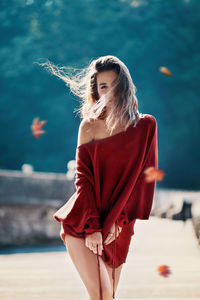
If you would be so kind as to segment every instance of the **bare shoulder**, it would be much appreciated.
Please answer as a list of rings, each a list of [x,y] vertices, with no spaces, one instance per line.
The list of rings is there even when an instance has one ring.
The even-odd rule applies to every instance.
[[[79,146],[83,144],[87,143],[93,140],[94,136],[93,131],[94,131],[93,126],[94,128],[94,120],[89,118],[82,120],[79,126],[78,137],[78,141],[77,146]]]

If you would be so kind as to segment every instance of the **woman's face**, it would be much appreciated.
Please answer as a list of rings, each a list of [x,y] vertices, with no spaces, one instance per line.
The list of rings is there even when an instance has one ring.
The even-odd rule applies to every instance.
[[[100,72],[97,76],[97,89],[99,97],[99,98],[108,91],[112,84],[116,79],[118,75],[115,71],[111,70],[107,71]]]

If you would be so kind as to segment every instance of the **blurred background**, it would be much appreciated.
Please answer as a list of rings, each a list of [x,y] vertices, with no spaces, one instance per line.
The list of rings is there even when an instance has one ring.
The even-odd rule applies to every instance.
[[[156,217],[185,222],[190,219],[195,237],[200,241],[200,170],[200,103],[199,99],[200,87],[199,75],[200,57],[200,1],[196,0],[86,0],[82,1],[56,0],[1,0],[0,5],[0,118],[0,246],[2,254],[16,253],[23,245],[33,253],[35,246],[52,245],[54,251],[66,251],[59,236],[59,224],[53,220],[53,214],[74,192],[74,163],[80,117],[75,111],[79,106],[79,99],[66,87],[64,82],[51,74],[36,63],[49,60],[57,65],[79,68],[86,68],[92,60],[105,55],[114,55],[124,62],[128,68],[137,90],[138,108],[140,113],[152,114],[156,118],[158,127],[158,147],[159,167],[165,174],[162,181],[157,181],[154,203],[151,215]],[[47,121],[43,128],[45,132],[37,138],[33,135],[31,128],[34,118]]]
[[[158,122],[159,162],[160,166],[167,174],[166,179],[159,183],[160,187],[195,189],[200,189],[199,174],[200,125],[199,76],[200,54],[199,27],[200,18],[199,14],[200,2],[192,0],[158,1],[122,1],[118,0],[100,1],[73,1],[55,0],[47,1],[21,0],[17,1],[1,1],[0,8],[1,37],[0,60],[0,85],[1,89],[0,116],[1,135],[0,144],[0,165],[1,169],[20,170],[23,163],[33,164],[35,171],[50,172],[66,172],[66,165],[67,161],[74,158],[74,151],[76,146],[78,129],[80,118],[73,110],[79,106],[79,99],[69,91],[63,82],[33,62],[49,60],[56,64],[80,68],[86,67],[92,59],[108,54],[117,56],[127,65],[137,89],[139,112],[153,114]],[[34,139],[31,133],[30,128],[33,118],[38,116],[42,120],[48,120],[43,129],[47,132],[38,140]],[[167,76],[158,70],[162,65],[171,70],[172,76]]]

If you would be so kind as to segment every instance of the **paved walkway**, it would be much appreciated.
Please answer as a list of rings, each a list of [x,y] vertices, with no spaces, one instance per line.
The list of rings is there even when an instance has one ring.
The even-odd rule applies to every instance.
[[[188,220],[185,225],[180,221],[173,221],[152,216],[149,220],[137,220],[135,226],[135,234],[132,238],[129,252],[126,263],[123,267],[120,280],[116,294],[116,300],[140,300],[144,299],[153,300],[175,300],[190,299],[195,300],[200,299],[200,248],[197,242],[192,225],[191,220]],[[0,255],[0,299],[9,300],[31,300],[35,299],[40,300],[73,300],[88,299],[86,290],[67,252],[28,253],[24,254]],[[172,273],[166,278],[159,275],[156,269],[161,264],[169,265]]]

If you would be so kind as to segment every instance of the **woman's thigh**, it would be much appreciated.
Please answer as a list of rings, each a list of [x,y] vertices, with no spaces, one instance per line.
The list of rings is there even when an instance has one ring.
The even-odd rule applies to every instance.
[[[120,277],[123,265],[122,263],[119,267],[115,268],[115,282],[114,291],[116,292]],[[111,284],[113,287],[112,271],[112,267],[110,266],[109,266],[106,262],[105,265],[107,269],[108,274],[110,279]]]
[[[86,287],[89,294],[92,299],[99,299],[99,279],[98,266],[97,255],[92,252],[89,248],[85,246],[85,239],[76,237],[66,234],[65,237],[65,244],[67,248],[69,254],[83,282]],[[102,259],[100,255],[99,258],[100,268],[101,280],[102,292],[105,299],[112,299],[112,287],[110,279],[110,273],[105,265],[104,261]]]

